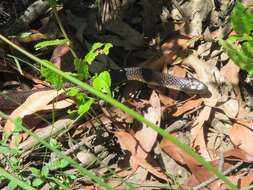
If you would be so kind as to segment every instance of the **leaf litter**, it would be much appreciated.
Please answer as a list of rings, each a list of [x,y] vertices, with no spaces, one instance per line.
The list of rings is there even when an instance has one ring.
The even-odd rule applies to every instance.
[[[56,67],[69,72],[73,70],[74,56],[70,53],[72,47],[82,59],[95,41],[110,42],[114,45],[108,56],[98,55],[90,66],[91,74],[99,73],[105,68],[120,68],[138,66],[176,75],[188,77],[194,77],[206,84],[210,92],[209,96],[189,96],[181,92],[132,82],[124,86],[118,86],[113,95],[119,100],[140,113],[145,117],[187,144],[223,173],[240,188],[248,186],[252,183],[252,125],[252,79],[229,59],[218,44],[217,39],[228,35],[232,29],[226,22],[230,17],[234,1],[223,1],[217,4],[213,1],[176,1],[166,2],[164,1],[132,1],[120,3],[116,3],[114,7],[109,5],[111,12],[103,8],[99,15],[94,8],[69,6],[63,4],[61,19],[65,21],[64,26],[72,41],[72,46],[60,45],[43,48],[35,53],[39,56],[46,57],[54,63]],[[47,85],[38,75],[35,71],[31,71],[25,67],[23,76],[13,68],[12,61],[1,55],[1,58],[9,67],[0,70],[6,77],[1,80],[1,90],[8,92],[4,95],[14,99],[24,85],[31,92],[30,96],[10,113],[10,118],[20,117],[27,126],[43,139],[57,137],[62,149],[70,156],[78,159],[81,163],[101,176],[112,175],[106,181],[116,189],[125,189],[128,185],[118,178],[128,181],[139,189],[158,189],[165,188],[184,189],[191,187],[202,189],[229,189],[222,181],[216,178],[205,168],[184,152],[166,139],[162,139],[155,131],[138,122],[125,113],[102,102],[97,101],[90,110],[77,121],[67,114],[68,110],[75,106],[75,99],[66,97],[56,98],[65,91],[49,90],[35,92],[31,89],[42,84]],[[18,37],[14,38],[19,45],[33,51],[34,42],[38,43],[42,39],[50,40],[61,36],[53,19],[47,13],[36,19],[42,23],[35,33],[40,34],[37,38],[22,40]],[[35,147],[39,146],[38,142],[22,132],[17,136],[13,136],[8,142],[12,147],[18,144],[23,151],[23,164],[36,165],[32,158],[40,158],[32,155],[40,152]],[[1,123],[4,131],[10,133],[15,131],[15,125],[9,120],[2,119]],[[98,187],[92,185],[89,179],[75,180],[76,188],[84,183],[83,189],[94,189]],[[52,161],[53,153],[44,152],[48,162]],[[8,80],[17,85],[6,86]],[[72,172],[71,168],[64,168],[65,172]],[[174,170],[166,171],[166,168],[181,168]],[[81,12],[82,8],[89,11],[85,14]],[[1,46],[1,51],[6,52],[6,47]],[[98,16],[102,17],[102,23],[97,20]],[[49,122],[45,122],[40,118],[46,118]],[[4,103],[0,110],[5,110]],[[45,160],[40,160],[41,167]],[[170,159],[176,162],[165,162]],[[12,49],[11,54],[16,55]],[[17,78],[12,74],[16,72]],[[6,98],[1,100],[7,102]]]

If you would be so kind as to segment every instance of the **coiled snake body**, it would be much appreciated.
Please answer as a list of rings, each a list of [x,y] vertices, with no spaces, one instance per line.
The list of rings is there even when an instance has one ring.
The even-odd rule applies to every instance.
[[[187,78],[179,77],[168,74],[162,73],[148,69],[144,68],[136,67],[133,67],[129,68],[124,68],[123,70],[117,71],[119,73],[115,73],[111,75],[112,77],[112,82],[117,81],[118,81],[120,77],[122,82],[122,80],[135,80],[149,84],[178,90],[182,91],[188,94],[206,94],[209,92],[207,87],[205,84],[198,80],[193,78]]]

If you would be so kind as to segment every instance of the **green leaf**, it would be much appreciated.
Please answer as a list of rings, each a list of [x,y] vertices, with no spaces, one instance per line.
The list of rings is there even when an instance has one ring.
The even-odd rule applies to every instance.
[[[22,121],[23,122],[21,118],[20,117],[16,117],[14,120],[15,127],[14,130],[17,134],[18,133],[25,131],[20,127],[18,126],[22,125]]]
[[[18,187],[17,183],[13,182],[15,181],[10,181],[8,184],[7,189],[10,190],[14,190]]]
[[[32,174],[33,175],[37,177],[40,176],[40,170],[34,167],[31,167],[29,168]]]
[[[69,166],[69,162],[68,161],[64,159],[60,159],[58,162],[59,164],[59,168],[63,169],[64,168],[68,166]]]
[[[104,47],[104,44],[100,42],[97,42],[93,44],[91,50],[93,52],[98,49],[102,47],[103,45]]]
[[[11,157],[9,160],[9,162],[11,166],[12,169],[15,170],[19,169],[19,160],[15,157]]]
[[[83,93],[82,92],[78,93],[75,97],[77,102],[77,105],[80,105],[86,102],[87,100],[87,96]]]
[[[253,41],[245,41],[247,42],[243,42],[241,46],[241,50],[245,53],[244,54],[250,58],[253,58]]]
[[[59,159],[61,160],[56,160],[47,164],[47,165],[44,167],[48,169],[50,168],[51,170],[55,170],[60,168],[61,169],[65,168],[66,167],[70,164],[68,161],[64,159]]]
[[[41,186],[44,182],[42,179],[38,178],[34,179],[32,182],[32,186],[37,187]]]
[[[80,58],[75,58],[74,61],[75,69],[77,73],[79,79],[82,80],[87,80],[89,76],[88,67],[88,66],[85,60],[84,60]]]
[[[78,88],[74,87],[73,87],[69,89],[68,88],[67,95],[72,97],[77,96],[80,91]]]
[[[49,169],[47,165],[46,165],[42,167],[41,171],[41,175],[45,177],[47,177],[49,174]]]
[[[37,43],[34,47],[36,51],[37,50],[38,50],[45,47],[49,46],[53,46],[63,44],[67,44],[69,41],[66,39],[57,39],[53,40],[49,40]]]
[[[69,176],[68,174],[68,178],[72,180],[78,179],[76,178],[78,177],[74,174],[70,174]]]
[[[84,59],[88,64],[91,64],[95,59],[98,54],[98,52],[96,50],[101,47],[103,46],[103,44],[98,42],[99,43],[94,43],[91,49],[86,55]]]
[[[232,23],[233,29],[237,32],[235,33],[242,34],[250,34],[252,30],[253,26],[253,15],[251,11],[247,8],[243,6],[238,0],[232,12]]]
[[[111,96],[111,89],[110,91],[111,85],[111,79],[110,75],[108,71],[103,71],[105,72],[101,72],[97,77],[96,75],[93,79],[93,83],[92,84],[94,88],[110,96]]]
[[[55,140],[57,139],[51,138],[50,137],[49,143],[51,146],[58,149],[60,147],[57,141]]]
[[[1,145],[0,148],[0,153],[6,155],[10,153],[11,152],[9,146],[7,145],[3,146],[5,145]]]
[[[103,54],[107,55],[109,54],[109,50],[112,46],[112,44],[110,43],[106,43],[106,44],[98,42],[96,43],[94,43],[91,49],[85,57],[84,60],[89,64],[91,64],[95,59],[98,55],[103,53]],[[104,46],[104,47],[102,50],[101,48]]]
[[[109,49],[113,47],[114,46],[110,43],[106,43],[104,46],[103,51],[105,55],[108,55],[109,53]]]
[[[247,41],[237,45],[235,44],[236,40],[237,39],[233,37],[227,40],[220,40],[219,42],[226,51],[229,56],[241,69],[245,70],[251,74],[252,76],[253,74],[253,56],[251,46],[252,48],[252,43],[251,41],[247,42]]]
[[[78,109],[77,113],[80,115],[82,115],[88,111],[89,111],[89,110],[91,106],[94,102],[94,100],[92,99],[90,99],[83,104],[78,107]]]
[[[56,88],[58,89],[62,88],[63,84],[66,80],[61,76],[57,74],[49,69],[45,67],[41,66],[40,73],[41,71],[41,74],[46,80],[47,81]],[[51,65],[51,66],[56,68],[56,66],[52,63],[46,60],[42,60],[44,61]]]

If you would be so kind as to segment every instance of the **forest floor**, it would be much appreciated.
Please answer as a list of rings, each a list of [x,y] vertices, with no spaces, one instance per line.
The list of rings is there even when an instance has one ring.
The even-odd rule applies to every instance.
[[[182,0],[163,1],[159,0],[128,0],[124,1],[116,0],[99,1],[91,0],[68,0],[56,1],[28,0],[1,0],[0,5],[0,102],[1,143],[0,148],[1,166],[0,189],[7,189],[56,189],[196,189],[252,189],[253,173],[251,169],[253,160],[253,79],[247,66],[242,66],[237,61],[242,57],[229,54],[221,47],[222,39],[228,39],[238,31],[233,24],[239,21],[241,29],[248,28],[252,35],[253,24],[247,26],[247,20],[236,16],[235,6],[240,6],[233,0],[218,1]],[[187,90],[165,88],[157,85],[158,81],[150,82],[126,81],[122,84],[117,83],[116,78],[124,78],[125,73],[118,70],[131,67],[137,67],[185,78],[194,78],[206,85],[208,89],[208,94],[187,93]],[[96,96],[90,91],[83,91],[69,83],[65,76],[73,76],[91,85],[102,94],[107,94],[104,99]],[[248,17],[253,18],[251,11],[253,2],[245,0],[241,2]],[[62,76],[48,69],[46,64],[65,72]],[[25,54],[8,42],[6,38],[19,47],[31,53]],[[233,41],[239,49],[247,39]],[[128,111],[122,104],[137,112]],[[205,160],[200,160],[192,150]],[[253,56],[253,51],[249,50],[249,57]],[[155,124],[150,126],[146,119]],[[112,96],[117,102],[111,102]],[[38,62],[34,56],[40,58]]]

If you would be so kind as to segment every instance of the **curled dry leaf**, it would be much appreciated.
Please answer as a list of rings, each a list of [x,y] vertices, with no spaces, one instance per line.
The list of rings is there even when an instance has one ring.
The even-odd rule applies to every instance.
[[[65,44],[60,44],[62,45],[58,45],[54,50],[52,55],[51,60],[56,66],[56,67],[60,69],[62,66],[61,64],[65,61],[61,60],[65,58],[66,60],[66,57],[70,51],[70,47],[69,46]]]
[[[236,118],[237,114],[238,116],[239,108],[239,103],[236,99],[232,99],[232,98],[230,99],[219,106],[217,107],[220,109],[230,118]]]
[[[253,162],[253,156],[249,154],[242,149],[238,148],[234,148],[234,149],[229,150],[225,152],[224,153],[224,157],[228,158],[241,160],[241,161],[249,163]]]
[[[253,175],[251,172],[251,175],[245,176],[241,176],[240,179],[240,187],[246,187],[252,184],[253,180]]]
[[[54,90],[48,90],[46,91],[42,91],[36,92],[27,98],[26,101],[15,110],[11,113],[9,117],[12,119],[14,119],[17,117],[19,117],[23,118],[24,116],[32,114],[38,111],[40,111],[44,109],[44,107],[48,105],[48,103],[52,101],[53,99],[65,91],[61,90],[60,91]],[[11,132],[14,128],[15,126],[11,120],[9,118],[6,123],[4,129],[5,132]]]
[[[134,136],[138,141],[139,142],[141,147],[143,148],[145,152],[150,152],[156,141],[158,135],[156,131],[149,127],[144,124],[143,125],[142,129],[136,132]],[[161,108],[160,101],[158,95],[155,91],[153,91],[149,100],[150,107],[147,108],[147,112],[143,114],[145,118],[159,126],[161,121]]]
[[[160,144],[161,149],[165,152],[178,163],[184,166],[188,169],[189,169],[192,175],[188,177],[184,183],[187,187],[192,187],[197,185],[207,180],[212,177],[213,177],[213,174],[211,173],[204,167],[197,162],[191,157],[180,149],[175,145],[169,141],[165,139],[164,138]],[[238,152],[242,153],[239,156],[246,158],[245,153],[246,152],[236,149],[235,150],[226,152],[224,154],[225,158],[231,158],[231,155],[235,155],[234,153]],[[207,187],[211,189],[222,189],[221,186],[223,186],[223,182],[221,180],[217,180],[215,181],[209,185]],[[224,161],[222,172],[223,171],[227,170],[233,166],[234,165],[225,159],[225,163]],[[218,167],[220,160],[214,160],[209,163],[214,167]],[[239,178],[239,177],[235,178],[234,176],[232,181],[236,184]],[[250,157],[247,157],[248,161]]]
[[[180,164],[186,166],[191,170],[195,170],[194,169],[198,164],[195,160],[179,148],[175,145],[169,141],[165,139],[163,139],[160,144],[161,149],[165,152],[173,159]]]
[[[76,156],[79,161],[85,166],[88,166],[92,164],[96,161],[96,157],[93,153],[86,150],[81,150],[83,151],[78,152]]]
[[[186,113],[186,112],[198,107],[202,104],[203,100],[199,98],[200,99],[194,99],[186,101],[182,104],[178,106],[177,107],[176,111],[172,114],[174,117],[177,117],[185,113]]]
[[[130,160],[130,164],[135,171],[139,166],[140,166],[146,169],[151,173],[159,178],[164,180],[166,181],[168,180],[166,176],[161,172],[159,168],[155,167],[154,167],[146,160],[148,155],[143,149],[140,145],[138,141],[130,134],[121,130],[114,132],[118,139],[118,141],[122,149],[129,151],[131,154]]]
[[[240,69],[238,65],[237,65],[230,59],[226,65],[225,65],[221,68],[221,72],[231,84],[235,87],[237,87],[239,83],[239,73]]]
[[[64,92],[64,90],[56,91],[58,90],[48,90],[46,91],[42,91],[36,92],[27,98],[26,101],[10,114],[9,118],[6,123],[4,127],[4,131],[9,133],[14,130],[15,126],[15,125],[12,120],[18,117],[23,118],[28,115],[30,115],[35,113],[39,111],[45,110],[45,106],[46,108],[49,102],[50,103],[56,97]],[[61,105],[63,104],[61,102],[60,108],[68,107],[68,106],[72,105],[72,102],[65,102],[65,106]],[[47,108],[52,109],[58,109],[57,106],[57,104],[53,105],[51,103],[51,106]],[[12,140],[11,144],[14,145],[15,144],[14,141],[16,141],[18,139],[18,141],[22,139],[21,138],[17,138],[17,139],[12,139]]]
[[[206,160],[210,160],[211,159],[209,154],[207,150],[205,138],[204,131],[204,123],[209,119],[211,112],[212,108],[208,106],[205,106],[203,110],[201,111],[199,115],[195,121],[192,126],[191,132],[192,138],[192,147],[198,151]]]
[[[192,0],[191,7],[188,8],[191,8],[187,11],[190,11],[191,19],[191,21],[189,25],[190,30],[190,34],[194,36],[196,35],[200,35],[202,32],[203,28],[203,24],[205,21],[205,20],[209,18],[210,14],[213,9],[213,5],[214,3],[210,0],[203,1],[199,0]],[[188,13],[189,15],[189,12]]]

